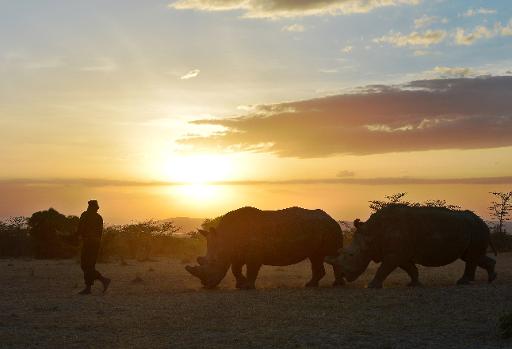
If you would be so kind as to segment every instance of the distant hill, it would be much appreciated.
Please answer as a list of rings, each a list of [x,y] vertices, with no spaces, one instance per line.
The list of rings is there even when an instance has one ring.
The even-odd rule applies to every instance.
[[[177,233],[180,234],[184,234],[189,232],[195,230],[200,227],[205,218],[178,217],[173,217],[175,218],[170,218],[162,220],[161,222],[167,222],[172,221],[176,226],[181,227],[181,230]]]

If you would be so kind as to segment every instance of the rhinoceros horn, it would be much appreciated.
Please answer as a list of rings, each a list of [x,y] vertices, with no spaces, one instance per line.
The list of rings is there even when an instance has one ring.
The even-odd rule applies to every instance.
[[[200,270],[198,266],[194,266],[186,265],[185,268],[189,273],[196,277],[201,279],[201,274]]]

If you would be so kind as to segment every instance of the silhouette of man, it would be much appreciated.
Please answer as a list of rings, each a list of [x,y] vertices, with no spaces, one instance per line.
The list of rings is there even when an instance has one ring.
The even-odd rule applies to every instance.
[[[111,281],[110,279],[102,276],[95,268],[100,246],[103,229],[103,218],[96,212],[100,209],[97,200],[90,200],[86,211],[81,214],[77,234],[82,237],[81,266],[84,274],[85,288],[78,294],[86,295],[91,293],[91,287],[95,280],[100,280],[103,286],[103,293],[107,290]]]

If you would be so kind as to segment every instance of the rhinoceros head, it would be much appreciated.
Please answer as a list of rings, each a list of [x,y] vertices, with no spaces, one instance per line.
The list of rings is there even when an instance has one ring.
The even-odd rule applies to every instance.
[[[364,228],[364,224],[358,218],[354,223],[356,230],[351,244],[345,248],[340,250],[340,253],[338,257],[326,257],[325,261],[330,264],[337,265],[341,268],[348,282],[356,280],[366,269],[371,260],[371,256],[369,244],[370,242]]]
[[[217,232],[213,227],[209,231],[201,230],[198,231],[207,238],[207,252],[206,256],[197,257],[198,266],[186,266],[185,268],[189,273],[198,278],[199,278],[204,287],[209,288],[214,288],[220,283],[225,276],[230,265],[229,260],[223,255],[222,246],[221,248]]]

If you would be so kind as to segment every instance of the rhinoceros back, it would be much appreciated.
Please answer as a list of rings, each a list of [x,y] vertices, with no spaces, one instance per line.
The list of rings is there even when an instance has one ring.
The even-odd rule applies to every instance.
[[[295,207],[274,211],[264,211],[251,207],[244,207],[228,213],[222,217],[217,228],[222,248],[233,258],[258,260],[267,265],[287,265],[296,263],[313,255],[336,255],[338,250],[342,245],[342,232],[337,222],[321,210],[311,210]]]
[[[374,238],[373,243],[376,247],[377,255],[375,259],[380,259],[387,254],[410,254],[410,258],[416,263],[428,266],[440,266],[448,264],[459,258],[465,258],[467,253],[484,254],[489,242],[489,229],[482,219],[470,211],[451,210],[446,208],[426,207],[411,207],[403,205],[393,205],[380,210],[371,216],[365,224],[367,233]]]

